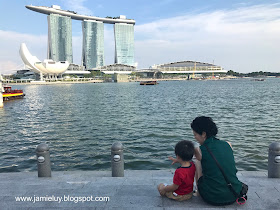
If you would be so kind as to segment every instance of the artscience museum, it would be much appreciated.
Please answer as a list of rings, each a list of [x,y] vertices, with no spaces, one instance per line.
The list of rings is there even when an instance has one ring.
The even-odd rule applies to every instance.
[[[57,77],[65,72],[69,66],[69,62],[67,61],[60,61],[56,62],[50,59],[45,59],[43,62],[39,60],[36,56],[31,55],[25,43],[22,43],[20,47],[20,51],[19,52],[22,59],[26,67],[30,69],[32,71],[38,74],[40,74],[40,80],[43,80],[43,76],[44,77],[48,79],[57,79]]]

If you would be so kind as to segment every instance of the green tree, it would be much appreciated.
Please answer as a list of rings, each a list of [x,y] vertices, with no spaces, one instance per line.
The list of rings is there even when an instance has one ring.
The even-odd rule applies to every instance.
[[[237,72],[232,71],[234,70],[230,70],[225,74],[228,75],[237,76],[241,76],[241,74]]]

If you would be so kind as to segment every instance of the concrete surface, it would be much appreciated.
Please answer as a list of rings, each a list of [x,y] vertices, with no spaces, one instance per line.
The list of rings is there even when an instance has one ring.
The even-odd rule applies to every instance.
[[[246,171],[237,172],[239,179],[249,185],[248,200],[245,205],[240,206],[236,203],[228,206],[215,207],[207,204],[199,197],[194,197],[190,200],[181,202],[171,200],[165,197],[161,197],[157,190],[157,186],[160,182],[171,184],[173,176],[174,170],[135,170],[133,171],[125,171],[125,177],[120,178],[111,177],[111,171],[74,171],[52,172],[52,178],[38,178],[36,172],[0,173],[0,209],[128,209],[126,210],[148,209],[159,210],[164,209],[168,210],[175,209],[219,209],[223,208],[232,209],[280,209],[280,179],[268,179],[266,172]],[[34,203],[33,201],[16,201],[16,196],[30,197],[30,199],[41,197],[50,197],[50,199],[59,197],[63,198],[69,196],[73,201],[38,201]],[[75,199],[83,199],[90,196],[97,197],[109,197],[109,201],[96,201],[74,202]]]

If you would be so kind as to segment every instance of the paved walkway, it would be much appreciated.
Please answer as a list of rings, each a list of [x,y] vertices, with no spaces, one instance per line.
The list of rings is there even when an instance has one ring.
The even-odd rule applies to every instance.
[[[229,206],[214,207],[204,203],[200,197],[193,197],[190,201],[177,202],[161,197],[157,191],[156,185],[160,183],[172,183],[172,179],[174,170],[144,170],[138,171],[134,171],[125,171],[125,177],[121,178],[111,177],[111,171],[76,171],[52,172],[52,178],[37,178],[37,172],[0,173],[0,209],[125,209],[129,210],[146,209],[156,210],[167,209],[218,209],[222,208],[235,209],[267,209],[271,210],[276,209],[280,209],[280,179],[268,179],[266,173],[262,172],[238,172],[239,179],[249,185],[248,200],[246,204],[240,207],[236,203]],[[105,197],[109,197],[110,201],[88,201],[84,202],[64,201],[39,201],[34,203],[33,201],[16,201],[15,196],[22,196],[39,199],[38,197],[48,197],[52,199],[59,197],[67,199],[80,199],[74,197],[87,197],[92,196]]]

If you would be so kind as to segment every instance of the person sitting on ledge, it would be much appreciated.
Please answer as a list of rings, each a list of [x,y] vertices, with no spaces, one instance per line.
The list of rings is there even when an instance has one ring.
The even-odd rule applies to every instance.
[[[237,200],[233,193],[229,188],[225,179],[215,160],[213,158],[209,152],[210,151],[212,152],[217,161],[220,165],[232,186],[235,192],[241,192],[242,187],[242,183],[238,179],[236,175],[237,171],[236,167],[232,148],[229,142],[223,141],[216,138],[216,134],[218,133],[218,129],[216,125],[210,117],[201,116],[196,118],[192,121],[191,126],[195,138],[201,146],[196,148],[195,149],[195,156],[197,160],[195,163],[196,164],[197,172],[196,177],[198,180],[197,187],[198,185],[198,191],[203,200],[208,203],[214,205],[228,205],[233,203]],[[170,158],[173,162],[172,164],[179,161],[174,158]],[[205,148],[208,147],[209,151]]]
[[[192,142],[183,140],[183,141],[178,142],[175,147],[175,153],[177,162],[181,164],[181,167],[177,168],[174,175],[173,180],[173,184],[171,185],[167,185],[162,183],[158,185],[158,190],[161,196],[165,196],[171,199],[173,199],[179,201],[189,200],[192,196],[193,192],[193,185],[195,173],[196,169],[194,163],[192,162],[192,158],[194,154],[194,146]]]

